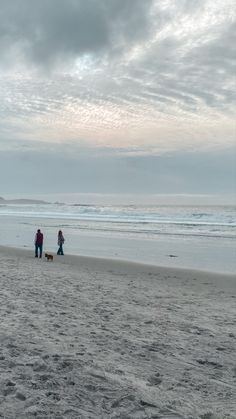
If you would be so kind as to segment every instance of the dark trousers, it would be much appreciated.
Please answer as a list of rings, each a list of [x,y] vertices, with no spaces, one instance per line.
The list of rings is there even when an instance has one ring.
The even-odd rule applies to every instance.
[[[63,245],[61,244],[60,243],[59,248],[57,252],[57,255],[64,255],[63,249]]]
[[[35,257],[38,257],[38,251],[39,253],[39,257],[42,258],[42,251],[43,245],[41,244],[35,244]]]

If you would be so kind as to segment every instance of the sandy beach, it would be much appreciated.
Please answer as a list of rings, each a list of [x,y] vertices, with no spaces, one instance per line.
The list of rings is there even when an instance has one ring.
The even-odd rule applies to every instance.
[[[7,419],[80,419],[114,418],[135,419],[225,419],[236,419],[236,367],[235,360],[236,338],[236,281],[234,276],[173,268],[164,268],[127,262],[72,256],[54,256],[54,262],[34,258],[33,251],[0,247],[0,279],[1,283],[0,302],[0,417]]]

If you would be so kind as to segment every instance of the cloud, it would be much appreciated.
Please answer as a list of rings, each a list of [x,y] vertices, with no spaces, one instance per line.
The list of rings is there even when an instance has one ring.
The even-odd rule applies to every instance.
[[[153,2],[149,0],[144,1],[140,0],[133,1],[129,0],[97,0],[42,0],[36,3],[29,0],[20,0],[16,2],[6,2],[2,0],[0,4],[1,9],[0,13],[1,35],[0,51],[2,57],[12,55],[12,58],[17,57],[42,67],[48,67],[55,66],[65,60],[75,59],[86,54],[106,54],[115,49],[124,50],[126,43],[135,43],[147,35],[149,26],[148,14]]]
[[[88,147],[112,148],[123,154],[125,149],[128,155],[158,155],[176,150],[221,149],[232,146],[235,140],[234,99],[235,84],[234,61],[234,0],[201,0],[197,2],[193,0],[114,0],[45,0],[34,2],[30,0],[6,1],[0,0],[0,48],[1,60],[0,97],[0,150],[20,148],[24,145],[32,149],[46,143],[56,147],[64,143]]]

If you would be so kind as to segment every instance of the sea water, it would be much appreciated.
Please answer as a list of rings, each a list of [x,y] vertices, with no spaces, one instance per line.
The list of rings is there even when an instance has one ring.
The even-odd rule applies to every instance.
[[[124,259],[160,265],[177,266],[223,272],[236,272],[236,212],[234,206],[211,206],[149,205],[142,204],[136,205],[108,205],[79,203],[27,204],[6,204],[0,205],[0,244],[5,245],[29,248],[33,248],[34,235],[37,228],[41,228],[45,236],[44,249],[48,251],[56,251],[58,229],[62,229],[66,239],[65,246],[65,252],[73,254]]]

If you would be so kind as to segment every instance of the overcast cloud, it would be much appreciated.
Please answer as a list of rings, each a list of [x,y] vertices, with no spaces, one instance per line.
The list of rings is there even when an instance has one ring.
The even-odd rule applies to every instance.
[[[106,163],[109,191],[114,183],[119,184],[118,191],[126,189],[122,166],[118,164],[116,174],[111,169],[115,159],[129,158],[130,167],[142,157],[146,163],[154,155],[172,159],[174,168],[176,159],[183,153],[183,162],[195,151],[195,164],[201,166],[204,152],[207,160],[212,153],[225,159],[220,165],[226,168],[235,150],[235,5],[233,0],[175,0],[8,0],[0,0],[0,98],[0,149],[5,156],[14,151],[14,162],[16,173],[22,170],[21,162],[28,153],[40,153],[50,167],[49,157],[54,149],[52,166],[62,163],[67,171],[71,168],[70,157],[81,159],[81,155],[99,158],[100,171]],[[136,176],[146,180],[145,186],[139,181],[134,188],[145,190],[147,182],[151,190],[164,190],[168,174],[157,159],[151,166],[153,171],[146,176],[138,165]],[[173,181],[173,192],[183,189],[197,191],[206,188],[201,181],[197,182],[197,173],[188,186],[183,180],[187,173],[182,171],[182,186]],[[231,171],[224,174],[219,191],[234,187],[232,179],[234,173],[231,161]],[[157,178],[156,163],[163,169]],[[94,188],[99,191],[103,186],[97,185],[94,177]],[[163,187],[157,188],[158,178]],[[214,189],[210,181],[208,190]],[[28,168],[28,177],[33,169]],[[87,189],[85,180],[82,189]],[[14,189],[13,179],[10,190]]]

